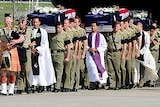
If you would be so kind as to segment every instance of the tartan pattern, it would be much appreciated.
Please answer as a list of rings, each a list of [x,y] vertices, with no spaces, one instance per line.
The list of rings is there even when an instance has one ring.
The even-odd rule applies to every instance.
[[[16,47],[11,49],[10,48],[11,58],[11,66],[10,71],[15,71],[16,72],[21,71],[21,69],[19,59],[17,48]]]

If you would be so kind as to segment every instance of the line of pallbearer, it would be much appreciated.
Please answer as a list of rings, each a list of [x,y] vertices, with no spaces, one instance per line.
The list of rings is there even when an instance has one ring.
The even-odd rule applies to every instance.
[[[98,31],[98,25],[96,20],[92,21],[91,26],[91,32],[86,32],[79,16],[74,17],[76,18],[65,19],[61,22],[57,22],[56,27],[56,33],[49,39],[47,31],[41,27],[41,19],[37,17],[32,18],[33,28],[28,27],[28,21],[26,16],[21,16],[18,22],[18,26],[13,28],[12,24],[13,20],[10,14],[5,14],[4,19],[4,28],[0,28],[0,32],[1,70],[0,68],[1,73],[0,80],[2,88],[1,91],[1,95],[12,95],[26,93],[28,94],[37,92],[41,93],[45,91],[58,92],[78,92],[79,88],[93,90],[102,88],[109,90],[130,89],[138,87],[141,88],[145,86],[151,87],[155,87],[156,82],[158,79],[158,65],[160,34],[157,27],[157,23],[155,20],[150,26],[149,31],[144,31],[142,22],[133,23],[133,17],[128,17],[123,20],[117,21],[114,23],[112,32],[103,33]],[[17,89],[15,89],[15,84],[17,85]],[[9,83],[9,88],[6,87]]]

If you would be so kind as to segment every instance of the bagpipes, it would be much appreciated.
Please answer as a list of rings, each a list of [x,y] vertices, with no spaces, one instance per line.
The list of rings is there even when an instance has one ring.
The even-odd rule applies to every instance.
[[[6,43],[2,41],[0,43],[0,66],[2,63],[2,59],[3,53],[5,50],[9,50],[8,49],[7,43]]]
[[[26,53],[26,49],[22,48],[23,42],[22,43],[14,44],[11,43],[11,40],[15,39],[19,39],[20,35],[20,34],[14,31],[13,32],[12,30],[11,35],[12,36],[8,37],[5,35],[4,34],[5,38],[6,36],[7,42],[5,42],[1,41],[0,44],[0,68],[4,68],[6,69],[10,68],[10,55],[11,55],[9,51],[9,50],[14,48],[17,47],[18,54],[20,62],[26,62],[27,60]]]
[[[12,48],[14,48],[14,46],[11,46],[13,45],[9,43],[12,38],[10,38],[6,37],[6,35],[3,36],[5,36],[7,40],[8,42],[1,41],[0,44],[0,68],[5,69],[9,69],[10,67],[10,54],[9,50]]]
[[[18,54],[20,62],[21,63],[23,63],[27,61],[27,57],[26,52],[27,49],[23,47],[23,42],[15,44],[11,44],[11,48],[13,48],[17,47]],[[25,29],[25,32],[21,33],[22,32],[18,32],[12,31],[11,35],[13,41],[14,38],[15,39],[19,39],[21,34],[25,35],[26,31]]]

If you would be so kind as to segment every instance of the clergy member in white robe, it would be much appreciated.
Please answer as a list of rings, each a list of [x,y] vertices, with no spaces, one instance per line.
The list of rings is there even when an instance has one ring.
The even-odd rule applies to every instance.
[[[98,29],[97,23],[96,22],[92,22],[91,28],[92,26],[92,32],[91,32],[86,35],[87,39],[87,45],[86,60],[86,64],[88,72],[89,77],[89,81],[92,82],[98,82],[102,84],[105,84],[107,81],[108,76],[107,72],[105,68],[104,53],[107,48],[107,44],[103,34],[102,34],[97,31]],[[95,61],[93,57],[97,55],[95,54],[99,55],[99,60],[100,62],[95,62]],[[98,63],[102,66],[100,67],[98,67]]]
[[[34,26],[33,31],[34,33],[33,38],[35,38],[31,44],[31,46],[35,45],[33,49],[32,50],[32,54],[33,54],[37,53],[38,55],[37,61],[38,63],[36,66],[35,63],[32,67],[31,76],[30,81],[31,79],[31,85],[38,86],[47,86],[51,85],[56,82],[55,72],[53,66],[52,62],[51,55],[49,48],[48,35],[46,31],[47,30],[43,30],[45,29],[38,27],[40,26],[40,22],[39,18],[35,17],[33,20],[33,24]],[[38,72],[39,73],[35,73],[34,69],[32,68],[35,67],[39,67]],[[38,38],[40,39],[37,39]]]
[[[149,48],[150,46],[150,37],[149,33],[143,30],[143,26],[141,22],[139,22],[138,21],[137,26],[139,29],[141,33],[141,34],[140,38],[142,42],[141,45],[140,54],[141,56],[137,59],[136,59],[135,63],[136,67],[135,72],[136,76],[135,74],[135,82],[139,83],[140,87],[141,85],[141,81],[145,82],[143,84],[147,81],[149,80],[156,81],[158,78],[158,76],[156,68],[156,63],[151,53]],[[141,72],[140,69],[140,63],[143,67],[144,65],[144,76],[142,77],[143,76],[139,73]]]

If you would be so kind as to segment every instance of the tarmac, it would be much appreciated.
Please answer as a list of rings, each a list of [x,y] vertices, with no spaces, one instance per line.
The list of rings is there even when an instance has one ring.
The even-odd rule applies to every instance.
[[[61,92],[57,93],[49,92],[46,91],[42,93],[35,93],[27,94],[23,93],[22,95],[4,96],[1,95],[0,98],[0,107],[160,107],[160,86],[155,86],[157,87],[147,87],[139,88],[115,90],[107,90],[103,89],[95,90],[78,90],[78,92]]]
[[[0,95],[0,107],[160,107],[160,78],[156,81],[156,86],[154,87],[150,87],[134,88],[130,89],[112,90],[101,89],[97,90],[85,90],[79,89],[78,92],[61,92],[57,93],[49,92],[45,91],[41,93],[32,93],[28,94],[24,93],[22,95],[18,95],[16,94],[12,96],[4,96]],[[159,69],[158,73],[159,77],[160,77],[160,69]],[[17,88],[17,86],[15,86],[15,91]],[[158,63],[159,67],[160,67],[160,63]],[[0,89],[2,89],[1,85]]]

